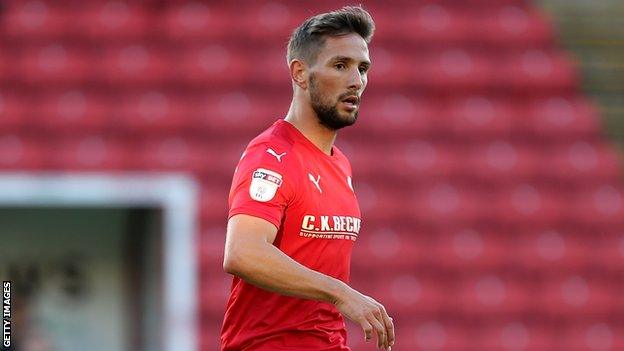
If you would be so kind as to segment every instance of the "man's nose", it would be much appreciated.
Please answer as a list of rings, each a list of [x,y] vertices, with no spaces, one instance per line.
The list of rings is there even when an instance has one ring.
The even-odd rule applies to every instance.
[[[361,90],[363,85],[363,78],[358,68],[357,68],[350,70],[349,81],[349,89],[352,89]]]

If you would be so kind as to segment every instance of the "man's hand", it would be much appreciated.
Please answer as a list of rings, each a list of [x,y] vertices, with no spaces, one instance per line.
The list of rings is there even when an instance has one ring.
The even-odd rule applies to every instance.
[[[365,334],[366,343],[371,340],[373,332],[377,332],[377,347],[389,351],[394,344],[395,338],[393,319],[389,317],[383,305],[372,298],[362,294],[351,288],[347,288],[344,294],[338,298],[335,304],[339,311],[348,318],[361,326]]]

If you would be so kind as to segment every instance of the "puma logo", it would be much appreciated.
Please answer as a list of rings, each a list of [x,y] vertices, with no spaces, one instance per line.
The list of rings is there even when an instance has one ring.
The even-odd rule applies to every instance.
[[[309,179],[312,183],[313,182],[316,187],[319,191],[321,193],[322,193],[322,189],[321,189],[319,184],[320,182],[320,173],[316,179],[311,173],[308,173]]]
[[[268,153],[274,156],[278,161],[279,162],[281,162],[281,156],[282,158],[285,154],[286,156],[286,152],[285,152],[281,154],[277,154],[272,148],[269,148],[265,151]]]

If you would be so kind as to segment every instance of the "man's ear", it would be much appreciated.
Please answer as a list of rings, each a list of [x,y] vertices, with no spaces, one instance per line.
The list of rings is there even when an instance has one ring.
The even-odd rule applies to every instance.
[[[305,90],[307,89],[308,79],[308,74],[309,74],[307,65],[301,60],[295,59],[291,61],[289,66],[291,78],[294,84]]]

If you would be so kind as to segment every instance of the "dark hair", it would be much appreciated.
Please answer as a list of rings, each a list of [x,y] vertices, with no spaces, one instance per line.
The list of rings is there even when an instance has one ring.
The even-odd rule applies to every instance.
[[[339,36],[354,33],[360,35],[368,44],[371,41],[375,28],[374,22],[370,14],[361,7],[351,6],[346,6],[339,10],[320,14],[307,19],[299,27],[295,29],[288,42],[287,59],[288,64],[292,59],[299,59],[309,64],[313,64],[316,59],[319,50],[324,44],[327,36]]]

